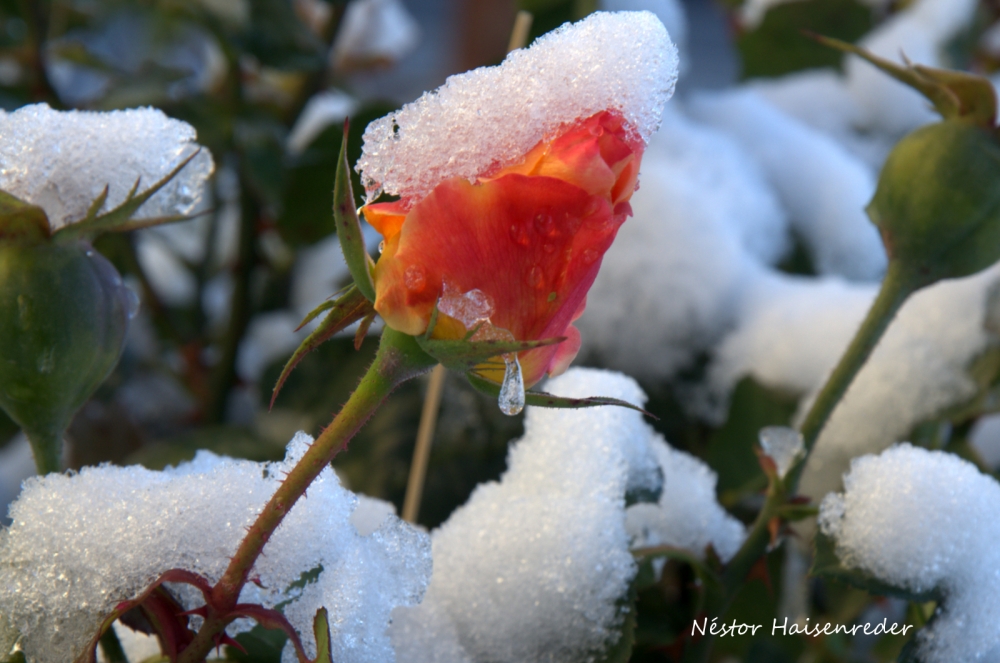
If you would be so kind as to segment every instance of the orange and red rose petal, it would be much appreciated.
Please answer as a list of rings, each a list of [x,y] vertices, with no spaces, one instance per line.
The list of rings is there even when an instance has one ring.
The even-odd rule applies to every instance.
[[[559,336],[572,337],[565,343],[519,354],[526,384],[533,384],[554,367],[569,363],[579,346],[578,334],[569,330],[597,274],[603,256],[630,210],[626,203],[614,209],[604,196],[592,195],[580,187],[557,178],[510,174],[474,185],[460,178],[445,181],[409,211],[398,233],[389,239],[375,269],[376,309],[390,327],[414,335],[424,333],[432,311],[446,284],[451,291],[463,293],[476,288],[490,297],[494,306],[491,324],[510,331],[517,340],[534,340]]]

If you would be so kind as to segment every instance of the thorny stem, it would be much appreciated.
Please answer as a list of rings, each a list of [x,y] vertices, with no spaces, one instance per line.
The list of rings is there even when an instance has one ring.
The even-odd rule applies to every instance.
[[[886,275],[876,298],[850,344],[816,398],[800,427],[805,449],[805,455],[788,473],[782,481],[775,482],[769,487],[764,504],[740,549],[727,566],[722,576],[723,598],[717,605],[711,607],[709,617],[721,616],[727,609],[753,567],[767,551],[770,540],[769,524],[789,498],[796,494],[798,482],[809,455],[824,427],[856,376],[864,365],[906,299],[923,284],[918,275],[895,260],[890,260]],[[686,649],[683,661],[706,661],[710,653],[713,638],[707,635]]]
[[[424,353],[412,338],[386,327],[376,358],[357,388],[332,422],[320,435],[288,474],[249,529],[221,579],[213,588],[207,617],[196,637],[178,658],[178,663],[200,663],[215,645],[214,638],[234,619],[230,615],[252,568],[267,542],[285,516],[321,472],[345,446],[387,397],[399,384],[431,369],[437,362]]]

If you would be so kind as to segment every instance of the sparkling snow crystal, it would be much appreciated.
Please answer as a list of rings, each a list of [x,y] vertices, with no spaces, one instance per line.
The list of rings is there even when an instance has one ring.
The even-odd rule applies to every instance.
[[[485,484],[433,534],[434,574],[423,604],[394,611],[391,633],[398,659],[420,663],[486,663],[581,662],[599,660],[602,650],[617,639],[623,616],[621,602],[637,569],[629,551],[632,535],[626,524],[634,519],[652,545],[652,536],[703,552],[706,543],[715,542],[722,555],[730,554],[743,529],[725,516],[714,500],[715,475],[694,459],[669,449],[635,411],[613,407],[571,411],[528,407],[524,437],[510,451],[507,471],[499,483]],[[635,382],[619,373],[577,368],[546,384],[546,389],[562,396],[605,395],[640,404],[646,399]],[[671,496],[641,513],[631,508],[626,522],[625,492],[643,485],[649,488],[657,465],[662,473],[663,490]]]
[[[148,108],[108,112],[56,111],[43,104],[35,104],[8,114],[0,110],[0,189],[45,209],[53,229],[84,218],[91,203],[107,185],[110,190],[103,212],[121,203],[139,178],[139,193],[161,179],[198,148],[194,129],[184,122],[168,118],[159,110]],[[141,207],[136,214],[137,218],[188,214],[199,203],[206,178],[213,172],[213,162],[210,153],[202,147],[200,153],[168,184]]]
[[[454,177],[473,178],[516,161],[540,141],[551,136],[562,127],[606,109],[618,110],[645,141],[656,129],[665,103],[673,91],[677,73],[677,52],[661,22],[650,12],[597,13],[575,24],[566,25],[538,39],[530,48],[516,50],[499,66],[482,68],[448,78],[444,86],[395,112],[370,124],[365,131],[363,153],[357,165],[370,191],[379,189],[407,198],[423,196],[442,180]]]
[[[904,444],[890,448],[877,456],[865,456],[854,460],[844,480],[845,493],[828,495],[821,505],[819,521],[823,532],[835,540],[837,556],[845,566],[862,570],[891,585],[916,592],[939,591],[944,598],[931,623],[917,634],[919,660],[929,663],[960,661],[996,661],[1000,656],[1000,573],[1000,546],[996,514],[1000,508],[1000,485],[991,477],[982,474],[970,463],[945,452],[930,451]]]
[[[268,464],[221,458],[202,450],[192,462],[159,473],[138,467],[89,467],[74,475],[53,475],[28,480],[20,499],[11,507],[13,526],[0,532],[0,604],[23,636],[22,645],[32,663],[61,663],[81,649],[95,631],[102,617],[120,601],[132,597],[169,568],[184,568],[218,580],[248,526],[288,470],[312,441],[301,432],[291,443],[285,462]],[[270,605],[291,600],[284,610],[309,647],[313,647],[312,620],[318,606],[328,607],[336,661],[381,663],[395,660],[385,630],[393,607],[418,603],[430,573],[429,537],[393,517],[386,517],[370,536],[359,536],[350,518],[358,500],[326,469],[276,531],[250,574],[260,582],[247,585],[240,600]],[[302,574],[322,566],[320,577],[299,592],[287,590]]]

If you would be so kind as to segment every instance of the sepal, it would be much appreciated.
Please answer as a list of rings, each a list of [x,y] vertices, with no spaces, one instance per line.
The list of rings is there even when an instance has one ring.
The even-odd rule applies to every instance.
[[[357,321],[365,318],[374,312],[371,302],[364,296],[356,286],[351,286],[341,297],[331,303],[325,302],[308,315],[299,327],[300,328],[316,317],[324,310],[330,310],[320,324],[300,345],[286,363],[272,392],[270,407],[274,406],[274,401],[291,372],[304,357],[335,334]]]
[[[997,100],[994,88],[989,79],[971,73],[934,68],[906,61],[905,66],[901,66],[857,46],[840,40],[811,34],[813,38],[825,45],[860,57],[890,76],[921,93],[930,101],[941,116],[946,119],[964,119],[983,127],[994,128],[997,112]]]
[[[344,121],[344,133],[337,165],[334,187],[334,216],[338,238],[349,270],[359,291],[370,301],[374,302],[376,296],[372,272],[374,264],[366,249],[355,202],[350,176],[346,150],[348,137],[348,120]]]
[[[656,416],[631,403],[623,400],[607,397],[599,397],[573,398],[558,396],[544,392],[530,390],[525,392],[525,404],[541,407],[577,409],[610,405],[624,407],[641,413],[653,419],[658,419]],[[482,393],[494,397],[499,397],[501,385],[485,378],[473,371],[467,371],[466,376],[472,386]]]
[[[92,239],[103,232],[122,232],[189,219],[193,216],[179,215],[132,220],[132,215],[148,200],[167,184],[200,153],[200,148],[184,159],[168,174],[141,193],[137,193],[141,180],[138,178],[123,202],[115,208],[103,214],[97,214],[105,204],[109,190],[107,186],[91,204],[85,219],[64,226],[53,233],[53,237],[60,240],[81,238]]]

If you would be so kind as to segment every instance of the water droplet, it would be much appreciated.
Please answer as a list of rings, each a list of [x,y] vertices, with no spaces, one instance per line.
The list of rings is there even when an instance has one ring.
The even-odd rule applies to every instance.
[[[587,248],[589,249],[584,250],[581,257],[584,264],[589,265],[595,263],[599,256],[599,252],[591,248]]]
[[[505,414],[511,416],[517,415],[523,410],[525,403],[525,389],[521,369],[516,354],[504,355],[505,367],[505,373],[499,394],[498,403],[500,410]]]
[[[372,180],[367,180],[364,185],[365,191],[365,205],[370,204],[380,196],[384,192],[381,184]]]
[[[545,280],[543,271],[541,267],[535,264],[530,270],[527,277],[528,284],[535,288],[542,288],[545,284]]]
[[[604,128],[598,125],[590,127],[590,133],[594,136],[602,136],[605,132]]]
[[[601,209],[602,205],[600,200],[596,196],[590,198],[587,203],[584,209],[583,216],[587,217],[591,216],[595,214]]]
[[[550,254],[554,253],[556,249],[555,245],[547,242],[543,245],[543,249],[545,253]]]
[[[537,232],[541,235],[551,237],[558,233],[555,222],[552,216],[548,214],[538,214],[534,220],[534,226]]]
[[[427,281],[425,272],[423,268],[417,265],[409,265],[404,272],[404,282],[407,290],[414,293],[421,292],[426,287]]]
[[[530,240],[528,232],[527,224],[523,223],[515,223],[510,226],[510,234],[513,241],[522,246],[526,246],[529,244]]]
[[[385,246],[385,240],[381,240],[378,246],[378,252],[380,255],[384,252]]]
[[[128,320],[132,320],[137,314],[140,308],[140,297],[133,289],[127,286],[124,286],[125,309]]]

